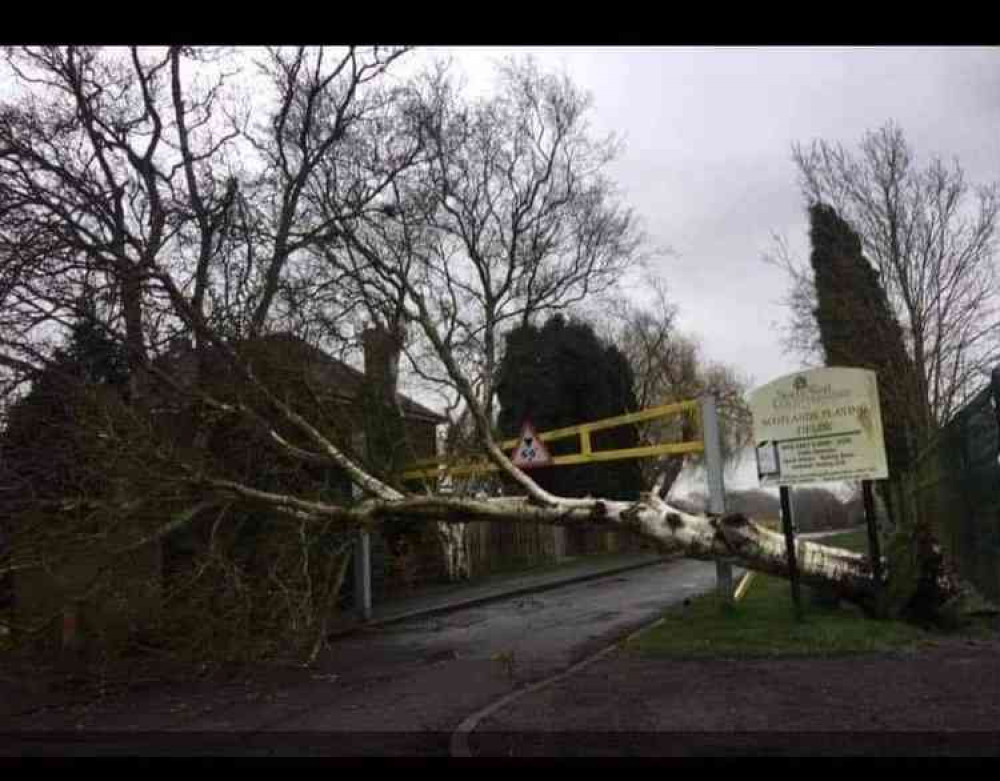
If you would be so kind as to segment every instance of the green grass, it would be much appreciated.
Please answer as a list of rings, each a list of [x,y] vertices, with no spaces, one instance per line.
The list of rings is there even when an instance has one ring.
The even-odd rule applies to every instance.
[[[867,529],[861,528],[822,538],[813,541],[821,544],[844,548],[850,550],[867,554],[868,552],[868,546]]]
[[[658,626],[631,642],[629,648],[647,657],[726,657],[735,658],[824,655],[885,651],[916,648],[937,638],[933,633],[899,621],[867,619],[860,609],[846,603],[834,608],[813,604],[808,587],[802,587],[803,620],[799,623],[794,616],[788,580],[756,574],[742,601],[727,609],[714,594],[692,599],[688,605],[671,609]],[[822,539],[818,542],[863,552],[867,550],[866,532],[862,529]]]

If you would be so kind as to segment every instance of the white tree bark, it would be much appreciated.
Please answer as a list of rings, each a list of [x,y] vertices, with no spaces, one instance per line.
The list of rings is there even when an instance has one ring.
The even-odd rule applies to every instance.
[[[445,561],[449,580],[454,581],[468,579],[471,575],[470,564],[466,540],[467,523],[437,523],[436,526],[445,556]]]
[[[373,530],[389,519],[425,520],[443,527],[456,527],[447,535],[457,542],[463,526],[468,522],[533,523],[570,526],[578,525],[625,529],[646,538],[665,551],[678,551],[686,557],[705,560],[727,559],[747,569],[784,578],[789,576],[784,535],[769,530],[740,513],[721,516],[688,514],[664,502],[654,493],[643,494],[639,502],[560,498],[539,490],[537,496],[482,499],[435,496],[403,496],[399,498],[372,498],[350,508],[260,491],[226,481],[212,481],[206,485],[224,496],[268,504],[279,512],[299,520],[333,520],[346,526]],[[877,592],[868,556],[802,539],[796,541],[796,560],[801,583],[828,586],[842,598],[866,606]],[[459,567],[466,552],[462,545],[463,554],[454,560]]]
[[[382,518],[404,515],[409,518],[425,516],[444,523],[463,523],[472,520],[516,523],[524,522],[566,525],[590,524],[627,529],[652,541],[665,550],[676,550],[691,558],[710,560],[729,559],[746,569],[788,578],[786,547],[783,535],[770,531],[742,515],[735,514],[718,517],[693,515],[677,510],[651,494],[636,503],[595,500],[560,502],[552,506],[541,506],[526,498],[501,498],[489,500],[469,500],[433,497],[409,499],[393,502],[375,501],[362,510],[368,523]],[[804,540],[796,540],[796,557],[802,583],[829,586],[843,599],[863,604],[874,596],[875,591],[869,559],[865,555]]]

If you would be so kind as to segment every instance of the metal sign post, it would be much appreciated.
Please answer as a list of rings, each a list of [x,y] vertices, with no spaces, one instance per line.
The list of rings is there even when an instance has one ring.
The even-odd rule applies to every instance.
[[[872,572],[875,583],[876,597],[876,602],[881,611],[882,572],[880,547],[872,486],[871,481],[865,479],[862,483],[863,503],[868,533],[869,551],[872,564]]]
[[[786,546],[787,563],[789,570],[789,578],[791,589],[791,593],[796,619],[801,621],[802,617],[801,599],[795,547],[794,528],[790,497],[790,489],[786,486],[780,486],[780,500],[782,523]]]
[[[359,528],[354,550],[354,604],[358,617],[363,621],[371,621],[372,613],[372,583],[371,540],[369,532]],[[351,488],[353,500],[358,501],[363,497],[363,493],[357,485],[352,484]]]
[[[700,407],[699,400],[688,400],[626,414],[552,430],[537,432],[538,440],[547,444],[569,438],[579,438],[579,452],[558,456],[552,456],[548,466],[563,466],[672,455],[676,456],[704,451],[703,439],[683,442],[671,442],[623,449],[593,450],[591,437],[594,433],[623,426],[686,414]],[[497,466],[481,458],[450,465],[442,456],[415,461],[402,473],[405,480],[416,480],[423,478],[440,479],[446,474],[456,477],[497,471]],[[522,437],[497,443],[505,451],[517,450],[511,457],[516,457],[525,444],[522,430]],[[528,465],[539,465],[533,457]]]
[[[701,401],[702,429],[704,444],[706,477],[708,486],[709,512],[720,516],[725,513],[725,492],[721,440],[716,403],[713,396],[707,395]],[[717,590],[724,603],[731,604],[734,592],[732,566],[728,561],[716,560]]]
[[[359,530],[355,548],[355,605],[360,619],[367,622],[371,620],[372,614],[371,552],[371,543],[369,531]]]

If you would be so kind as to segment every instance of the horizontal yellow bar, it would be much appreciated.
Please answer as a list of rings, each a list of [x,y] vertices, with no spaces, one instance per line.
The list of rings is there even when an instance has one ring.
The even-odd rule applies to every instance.
[[[456,477],[483,472],[496,471],[496,467],[489,463],[483,462],[480,464],[470,464],[468,463],[450,468],[442,466],[441,468],[427,468],[410,470],[403,473],[404,480],[413,480],[425,478],[433,479],[448,476]]]
[[[642,421],[668,417],[692,410],[700,409],[699,401],[693,399],[688,401],[679,401],[672,404],[666,404],[601,420],[596,420],[591,423],[584,423],[539,432],[538,437],[544,442],[580,435],[583,440],[583,431],[599,431]],[[414,469],[403,473],[403,477],[409,480],[425,476],[430,477],[438,473],[437,466],[441,461],[436,458],[423,458],[410,464]],[[515,448],[521,440],[517,438],[505,440],[499,444],[500,449],[506,451]],[[471,467],[456,467],[448,471],[453,475],[468,474],[472,471],[483,471],[485,470]],[[560,464],[559,458],[569,458],[573,456],[561,456],[552,461],[556,464]],[[581,450],[587,449],[581,442]],[[689,451],[669,451],[673,452],[691,452]],[[638,459],[642,456],[631,456]],[[649,455],[660,455],[653,453]]]
[[[703,443],[699,441],[656,445],[618,450],[598,451],[587,454],[575,454],[553,457],[552,466],[566,465],[634,458],[650,457],[660,455],[700,452],[704,449]]]
[[[598,451],[587,454],[581,453],[553,457],[551,466],[570,465],[663,455],[692,453],[704,451],[703,441],[671,443],[618,450]],[[452,468],[444,467],[440,469],[415,469],[403,473],[404,479],[434,478],[446,475],[459,476],[477,473],[496,471],[497,467],[491,463],[481,462],[476,464],[457,465]]]
[[[623,425],[672,416],[690,410],[697,410],[700,404],[696,399],[664,405],[588,423],[550,430],[538,433],[539,438],[546,443],[580,434],[585,431],[593,432]],[[509,451],[519,444],[520,438],[512,438],[499,443],[500,450]],[[412,462],[413,467],[432,466],[440,462],[435,458],[426,458]]]
[[[698,400],[691,400],[650,408],[635,412],[591,422],[537,433],[542,442],[549,442],[578,434],[585,430],[593,432],[628,424],[650,420],[682,413],[690,409],[696,409],[699,405]],[[501,442],[501,449],[507,450],[516,446],[520,442],[519,437]]]

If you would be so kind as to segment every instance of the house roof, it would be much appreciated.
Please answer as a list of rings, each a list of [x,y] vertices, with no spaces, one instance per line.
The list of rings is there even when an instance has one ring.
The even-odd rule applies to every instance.
[[[366,375],[346,363],[311,345],[295,335],[286,333],[276,333],[260,337],[258,341],[279,346],[289,356],[298,354],[308,366],[318,382],[331,388],[331,395],[346,402],[351,402],[359,397],[366,381]],[[398,398],[404,418],[436,424],[447,423],[447,418],[399,392]],[[194,369],[195,354],[190,347],[174,354],[169,359],[174,365],[174,371],[182,375]]]

